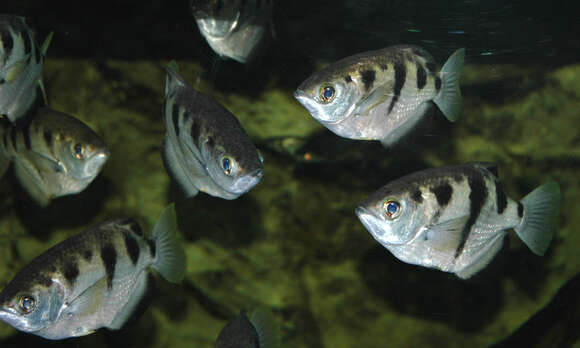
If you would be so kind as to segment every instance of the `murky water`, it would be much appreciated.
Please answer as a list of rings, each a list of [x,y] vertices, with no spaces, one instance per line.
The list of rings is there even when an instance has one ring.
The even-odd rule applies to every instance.
[[[186,243],[188,272],[180,287],[158,279],[151,306],[132,326],[117,332],[102,330],[88,336],[59,342],[47,341],[0,324],[1,347],[45,346],[96,347],[212,347],[221,328],[243,309],[266,308],[272,312],[280,329],[282,347],[571,347],[577,344],[579,297],[577,292],[580,238],[575,230],[580,218],[577,202],[580,198],[580,145],[578,107],[580,100],[580,25],[571,3],[496,1],[410,1],[276,2],[273,19],[275,37],[258,63],[248,65],[218,59],[198,31],[186,1],[129,1],[52,3],[32,1],[3,1],[0,13],[30,16],[41,42],[50,30],[55,32],[45,60],[44,76],[50,107],[80,118],[104,138],[112,154],[102,173],[82,194],[56,199],[43,210],[30,203],[11,172],[0,179],[0,287],[4,286],[18,270],[49,247],[109,217],[132,216],[149,232],[163,207],[176,200],[180,229]],[[546,255],[537,257],[511,231],[501,252],[485,270],[468,280],[460,280],[456,275],[402,263],[372,238],[353,212],[365,197],[390,181],[417,170],[471,161],[490,161],[499,165],[499,175],[509,197],[519,199],[550,178],[559,182],[563,194],[556,235]],[[456,123],[449,123],[434,106],[417,129],[397,146],[386,150],[379,143],[341,139],[316,122],[292,95],[297,86],[312,73],[339,59],[357,53],[403,43],[423,46],[441,65],[456,48],[466,47],[466,60],[461,82],[464,113]],[[187,201],[169,178],[161,159],[164,126],[162,114],[166,64],[175,58],[186,80],[195,88],[214,97],[236,115],[265,158],[264,176],[259,185],[238,200],[227,201],[201,193]]]

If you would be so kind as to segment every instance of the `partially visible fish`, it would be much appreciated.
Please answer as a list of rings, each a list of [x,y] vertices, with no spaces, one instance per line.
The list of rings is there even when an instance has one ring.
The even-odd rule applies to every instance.
[[[5,119],[0,124],[0,177],[4,174],[10,163],[13,162],[16,176],[24,188],[39,205],[45,206],[54,198],[81,192],[96,178],[109,156],[109,151],[101,138],[89,127],[77,119],[67,114],[46,108],[40,108],[27,123],[13,125]]]
[[[192,12],[201,33],[214,51],[220,56],[230,58],[241,63],[245,63],[253,59],[264,46],[272,30],[271,23],[273,0],[191,0],[190,4]]]
[[[40,49],[37,45],[35,34],[27,24],[24,17],[8,15],[0,15],[0,115],[6,115],[11,122],[15,122],[23,117],[30,108],[37,97],[37,85],[40,86],[46,104],[46,97],[42,81],[42,71],[44,58],[52,37],[51,32]]]
[[[461,97],[459,82],[464,60],[465,49],[457,49],[447,61],[440,72],[436,72],[436,65],[431,55],[421,47],[409,45],[398,45],[374,51],[365,52],[342,59],[315,73],[301,84],[294,93],[295,98],[303,105],[316,120],[336,134],[345,138],[365,140],[380,140],[386,147],[392,145],[413,128],[427,111],[431,100],[436,104],[448,120],[456,121],[461,113]]]
[[[163,154],[165,165],[168,171],[183,189],[188,197],[194,196],[199,191],[225,199],[232,200],[249,191],[258,183],[263,175],[263,160],[256,148],[236,117],[212,98],[193,89],[176,70],[177,66],[174,62],[167,69],[166,90],[164,112],[166,131]]]
[[[223,328],[218,337],[215,344],[215,348],[276,348],[280,346],[279,330],[274,321],[270,313],[262,309],[257,309],[251,315],[249,319],[246,313],[243,309],[240,314],[233,319]]]
[[[130,218],[116,219],[101,223],[52,247],[25,266],[0,293],[0,319],[18,330],[54,340],[86,335],[100,328],[120,329],[140,307],[143,298],[147,295],[153,280],[147,268],[152,267],[167,280],[174,283],[181,282],[185,272],[185,252],[177,237],[177,224],[174,206],[170,205],[162,213],[149,238],[144,237],[139,224]]]
[[[537,255],[543,255],[549,246],[555,230],[554,219],[558,214],[560,199],[559,185],[553,181],[543,184],[518,202],[507,197],[497,175],[497,167],[490,163],[470,163],[468,164],[430,169],[410,174],[389,183],[368,197],[356,210],[357,216],[375,239],[396,257],[405,262],[453,273],[462,278],[468,278],[485,267],[501,248],[508,229],[514,229],[521,240]]]

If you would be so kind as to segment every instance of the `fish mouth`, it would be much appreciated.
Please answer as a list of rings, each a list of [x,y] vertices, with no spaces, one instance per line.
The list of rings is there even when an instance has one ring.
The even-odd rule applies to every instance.
[[[11,326],[21,331],[28,332],[32,331],[31,329],[23,318],[16,314],[10,311],[8,311],[4,309],[0,309],[0,321],[2,321]]]
[[[376,240],[383,245],[402,245],[407,243],[402,242],[391,233],[390,232],[390,228],[386,225],[384,221],[378,217],[371,211],[364,207],[358,207],[355,209],[355,213],[361,222],[373,237]]]
[[[237,179],[232,187],[229,191],[235,194],[241,194],[246,192],[250,190],[257,185],[263,176],[263,170],[264,169],[260,168],[244,176]]]

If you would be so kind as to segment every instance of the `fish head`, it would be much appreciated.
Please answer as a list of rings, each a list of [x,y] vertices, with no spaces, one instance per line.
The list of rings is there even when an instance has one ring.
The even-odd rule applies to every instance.
[[[239,0],[228,1],[222,0],[192,0],[190,3],[190,9],[202,33],[212,38],[224,38],[238,27],[240,20],[240,13],[239,9],[242,4]]]
[[[341,122],[352,114],[358,102],[362,97],[361,89],[357,87],[356,81],[351,79],[349,80],[344,78],[336,71],[331,66],[313,75],[303,82],[295,91],[294,96],[308,111],[313,117],[321,123],[330,124]]]
[[[416,199],[413,199],[412,194],[405,188],[398,189],[388,184],[371,195],[356,208],[355,212],[359,219],[365,227],[377,241],[383,245],[402,245],[411,242],[418,234],[424,224],[424,217],[421,213],[420,205]]]
[[[62,309],[64,296],[62,290],[55,281],[49,284],[36,284],[28,282],[29,286],[26,286],[26,282],[13,282],[6,287],[0,295],[0,320],[23,332],[34,333],[46,329],[52,325],[57,321]]]
[[[68,174],[76,179],[80,180],[93,178],[97,176],[108,159],[111,154],[105,144],[99,139],[87,139],[71,138],[70,140],[63,143],[60,149],[62,163],[67,170]]]
[[[227,199],[234,199],[247,192],[257,185],[263,175],[263,158],[250,140],[245,139],[238,139],[237,144],[233,143],[227,147],[219,145],[205,151],[209,156],[206,161],[207,166],[207,170],[212,179],[223,191],[220,196]]]

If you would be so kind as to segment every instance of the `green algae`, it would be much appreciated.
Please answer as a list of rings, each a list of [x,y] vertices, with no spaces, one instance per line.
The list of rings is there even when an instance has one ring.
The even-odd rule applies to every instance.
[[[243,308],[252,309],[262,305],[272,310],[281,326],[283,347],[385,347],[441,347],[488,346],[509,334],[546,303],[558,289],[579,270],[576,246],[580,244],[574,227],[580,224],[576,201],[580,200],[577,103],[580,68],[573,65],[554,71],[497,66],[495,70],[503,72],[486,79],[488,67],[470,66],[466,69],[464,115],[456,124],[447,123],[437,110],[428,114],[434,125],[427,135],[411,139],[410,146],[418,150],[386,150],[376,143],[338,140],[335,150],[323,153],[321,162],[300,161],[283,149],[271,149],[265,145],[271,137],[299,136],[309,140],[320,137],[331,142],[336,138],[311,118],[286,89],[268,89],[253,97],[231,91],[225,94],[213,89],[196,62],[178,61],[186,80],[213,96],[238,116],[248,133],[262,148],[265,158],[265,177],[253,191],[236,201],[224,201],[201,194],[190,201],[178,203],[181,230],[186,242],[188,269],[183,287],[159,282],[153,304],[135,326],[116,334],[101,332],[70,343],[86,346],[137,344],[150,347],[185,346],[210,347],[226,322]],[[165,61],[101,61],[51,59],[46,62],[45,73],[51,107],[78,117],[104,137],[112,154],[100,178],[79,196],[56,199],[47,210],[35,210],[14,199],[18,197],[8,178],[2,178],[2,218],[0,222],[0,281],[4,284],[26,263],[47,248],[97,222],[113,216],[134,216],[148,232],[164,206],[180,195],[171,185],[161,160],[161,143],[164,132],[161,111],[163,101]],[[465,282],[444,273],[403,264],[377,244],[358,221],[352,211],[364,197],[390,179],[424,167],[478,160],[499,162],[500,176],[509,196],[517,200],[551,177],[562,186],[563,200],[557,236],[546,257],[535,257],[513,234],[500,262],[476,280]],[[489,83],[499,85],[506,79],[515,87],[529,74],[541,75],[542,84],[513,93],[518,96],[500,103],[475,93]],[[5,325],[0,325],[0,342],[8,344],[17,332]],[[25,222],[31,213],[40,222]]]

